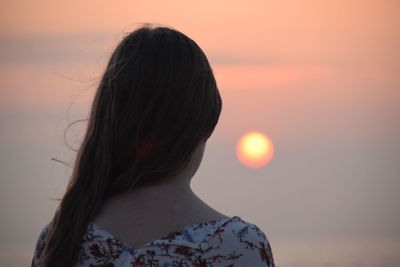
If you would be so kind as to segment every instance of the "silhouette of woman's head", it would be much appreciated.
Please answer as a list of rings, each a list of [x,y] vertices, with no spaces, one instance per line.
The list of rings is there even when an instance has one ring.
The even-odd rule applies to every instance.
[[[210,65],[204,53],[196,43],[181,32],[165,27],[144,26],[125,36],[113,53],[100,82],[94,99],[89,118],[87,131],[77,155],[73,172],[68,188],[53,219],[51,228],[42,259],[42,266],[72,266],[78,252],[79,243],[88,223],[98,211],[105,198],[113,195],[156,180],[165,179],[185,168],[190,161],[191,156],[198,146],[211,135],[220,115],[222,103]]]
[[[194,41],[176,30],[161,27],[155,28],[143,27],[127,35],[113,53],[96,95],[90,122],[90,129],[97,138],[97,143],[102,142],[107,147],[111,167],[109,185],[109,193],[118,192],[131,187],[133,183],[142,184],[154,179],[161,179],[185,166],[196,146],[211,134],[218,120],[221,109],[221,101],[212,70],[204,53]]]

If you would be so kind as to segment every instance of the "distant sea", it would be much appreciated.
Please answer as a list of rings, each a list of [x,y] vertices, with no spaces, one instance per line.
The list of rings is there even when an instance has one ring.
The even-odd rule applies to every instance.
[[[338,239],[331,239],[295,240],[276,240],[276,242],[270,241],[274,255],[275,261],[277,267],[352,267],[400,267],[400,240],[378,239],[359,239],[342,238]]]

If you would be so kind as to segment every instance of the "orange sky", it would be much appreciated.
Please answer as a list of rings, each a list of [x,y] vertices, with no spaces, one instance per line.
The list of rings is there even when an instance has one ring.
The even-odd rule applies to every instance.
[[[0,29],[3,36],[29,36],[54,34],[105,33],[117,35],[122,31],[130,31],[137,23],[146,22],[163,23],[177,28],[187,33],[203,47],[211,52],[241,58],[250,58],[258,61],[281,60],[300,60],[308,62],[326,56],[349,60],[349,54],[353,59],[365,58],[367,50],[369,58],[383,55],[388,52],[380,48],[393,48],[399,45],[399,39],[396,35],[399,31],[399,19],[398,12],[400,5],[398,1],[345,0],[333,1],[314,0],[288,1],[230,1],[228,6],[225,1],[202,1],[202,5],[186,1],[166,1],[155,3],[140,1],[116,1],[111,5],[109,1],[75,1],[61,2],[38,0],[40,1],[12,1],[1,4]]]
[[[13,1],[1,4],[0,25],[2,48],[0,60],[8,67],[0,66],[3,83],[14,82],[13,76],[18,76],[20,71],[29,76],[44,77],[33,73],[29,75],[21,65],[33,64],[38,69],[37,63],[51,61],[54,69],[60,60],[63,67],[70,57],[69,63],[82,68],[84,61],[93,67],[91,73],[85,72],[91,77],[103,67],[102,62],[124,31],[132,30],[137,23],[144,22],[164,23],[181,30],[197,41],[207,54],[213,64],[221,89],[270,87],[314,79],[334,78],[338,71],[344,68],[362,68],[361,72],[380,73],[387,79],[394,79],[400,57],[397,49],[400,45],[398,12],[400,5],[398,1],[304,1],[231,1],[228,7],[224,1],[204,1],[200,4],[196,5],[186,1],[165,1],[155,4],[142,1],[117,1],[112,5],[107,1],[71,1],[62,3],[51,1]],[[4,104],[11,105],[12,92],[1,91]],[[65,70],[54,70],[53,75],[65,75]],[[77,73],[68,73],[73,77],[86,78]],[[87,55],[89,51],[91,56],[88,61]],[[43,91],[42,95],[52,95]],[[94,68],[93,61],[98,63]],[[32,97],[26,96],[29,102]],[[17,68],[9,67],[16,64]]]

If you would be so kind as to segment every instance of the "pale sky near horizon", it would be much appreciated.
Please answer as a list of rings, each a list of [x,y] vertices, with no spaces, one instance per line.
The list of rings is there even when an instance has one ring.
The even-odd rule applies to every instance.
[[[15,257],[29,258],[38,233],[54,212],[57,203],[49,199],[60,197],[71,171],[49,158],[72,161],[74,155],[63,143],[62,136],[68,120],[81,119],[86,115],[95,87],[110,53],[124,33],[134,29],[138,23],[151,22],[174,27],[195,40],[206,53],[214,70],[223,100],[223,109],[219,123],[208,145],[202,166],[193,181],[193,188],[206,202],[228,215],[238,215],[260,226],[272,241],[315,238],[382,238],[400,240],[400,215],[397,208],[400,198],[400,75],[400,2],[387,0],[345,0],[333,1],[311,0],[251,1],[163,1],[159,3],[147,1],[55,1],[11,1],[0,3],[0,112],[1,134],[0,187],[2,220],[0,226],[0,263],[11,263]],[[241,135],[254,130],[265,132],[275,144],[275,156],[269,164],[259,170],[242,166],[235,156],[235,146]],[[70,131],[67,136],[72,143],[77,140]],[[73,131],[78,132],[84,128],[75,127]]]

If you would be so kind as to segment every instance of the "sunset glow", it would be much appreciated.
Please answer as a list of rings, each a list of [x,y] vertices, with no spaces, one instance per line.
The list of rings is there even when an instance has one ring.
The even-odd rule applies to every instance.
[[[273,143],[267,136],[262,133],[258,132],[250,132],[243,136],[239,141],[237,145],[236,151],[238,158],[241,162],[247,166],[255,168],[264,166],[266,164],[272,159],[274,151]]]

